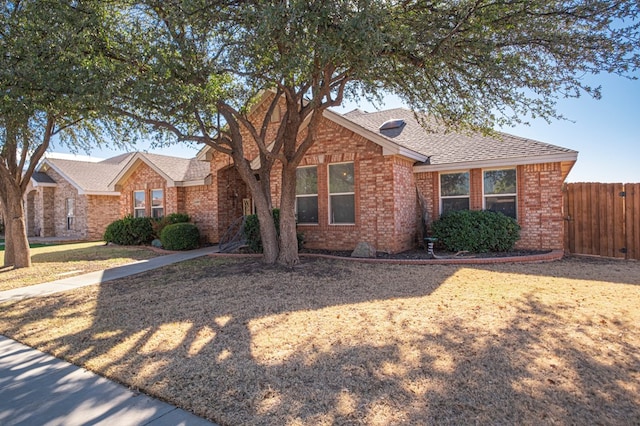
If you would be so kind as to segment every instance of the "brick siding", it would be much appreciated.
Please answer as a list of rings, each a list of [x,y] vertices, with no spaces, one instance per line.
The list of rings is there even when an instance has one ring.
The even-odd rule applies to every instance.
[[[145,216],[151,216],[150,196],[152,190],[163,189],[164,201],[164,216],[174,213],[185,213],[189,215],[193,223],[198,227],[202,237],[207,242],[215,242],[219,241],[218,225],[217,185],[199,185],[183,187],[167,186],[167,180],[160,175],[144,162],[140,161],[132,166],[134,171],[121,183],[119,188],[121,195],[119,209],[120,217],[133,214],[133,191],[145,191],[146,196],[145,211]]]
[[[562,192],[563,177],[560,163],[546,163],[521,166],[515,167],[517,171],[517,219],[521,227],[520,239],[516,244],[516,248],[521,249],[554,250],[561,250],[563,245]],[[420,192],[428,202],[428,209],[429,223],[439,218],[439,174],[434,172],[416,174],[416,183]],[[483,206],[483,190],[482,169],[470,169],[470,209],[481,210]]]

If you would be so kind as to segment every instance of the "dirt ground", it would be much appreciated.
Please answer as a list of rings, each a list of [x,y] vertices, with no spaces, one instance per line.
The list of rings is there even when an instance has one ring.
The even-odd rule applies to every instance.
[[[206,258],[170,266],[152,273],[42,298],[0,305],[0,332],[225,425],[266,424],[272,425],[335,424],[640,424],[640,262],[571,258],[551,263],[480,266],[359,264],[346,261],[307,259],[293,271],[262,267],[257,259]]]

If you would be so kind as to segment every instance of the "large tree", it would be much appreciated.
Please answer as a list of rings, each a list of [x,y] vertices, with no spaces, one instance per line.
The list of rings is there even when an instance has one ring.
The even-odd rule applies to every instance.
[[[586,74],[602,72],[630,75],[638,69],[638,2],[593,0],[470,0],[448,1],[320,0],[295,0],[251,1],[221,0],[131,1],[120,26],[122,44],[113,50],[112,58],[130,64],[131,77],[118,93],[116,108],[125,115],[174,136],[177,140],[200,142],[232,157],[236,168],[253,195],[261,227],[265,262],[292,265],[298,261],[295,227],[295,170],[314,141],[324,110],[341,104],[345,98],[367,97],[377,99],[390,92],[397,95],[414,109],[423,111],[449,125],[475,129],[520,122],[530,116],[560,118],[554,104],[558,97],[588,95],[599,96],[599,88],[586,86],[580,78]],[[271,173],[274,166],[281,167],[280,236],[278,241],[271,217]],[[266,90],[272,93],[266,113],[258,120],[251,116],[252,104]],[[269,131],[271,113],[279,101],[286,106],[275,131]],[[257,170],[251,169],[251,157],[244,152],[257,152],[260,160]]]
[[[107,36],[108,15],[99,2],[70,0],[16,0],[3,2],[3,8],[0,14],[0,56],[2,60],[0,68],[0,197],[5,223],[5,266],[27,267],[31,264],[22,199],[36,166],[54,139],[60,144],[66,144],[76,149],[85,149],[104,140],[106,135],[115,135],[118,128],[99,112],[106,106],[113,80],[113,65],[101,58]]]

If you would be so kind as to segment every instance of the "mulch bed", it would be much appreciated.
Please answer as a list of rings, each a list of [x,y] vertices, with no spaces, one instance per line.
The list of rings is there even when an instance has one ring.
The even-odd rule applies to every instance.
[[[527,256],[550,253],[550,250],[517,250],[505,252],[494,252],[480,253],[460,252],[458,253],[435,250],[435,256],[442,258],[487,258],[510,257]],[[376,258],[380,259],[417,260],[424,260],[432,258],[426,249],[415,249],[397,253],[376,252]],[[346,257],[350,258],[352,251],[325,250],[304,248],[300,250],[300,254],[319,254],[340,257]]]

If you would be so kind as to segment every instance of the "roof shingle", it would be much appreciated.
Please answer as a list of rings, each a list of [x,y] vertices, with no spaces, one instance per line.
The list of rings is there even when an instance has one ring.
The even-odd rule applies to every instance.
[[[422,125],[418,120],[415,112],[402,108],[368,113],[357,109],[343,115],[345,118],[367,130],[377,134],[396,144],[429,157],[429,164],[435,165],[484,161],[491,160],[540,156],[565,153],[578,153],[573,150],[496,131],[494,135],[485,135],[479,132],[473,132],[465,133],[449,131],[426,116],[419,116],[426,126]],[[382,123],[394,119],[403,119],[406,124],[398,128],[383,130],[379,129]]]

